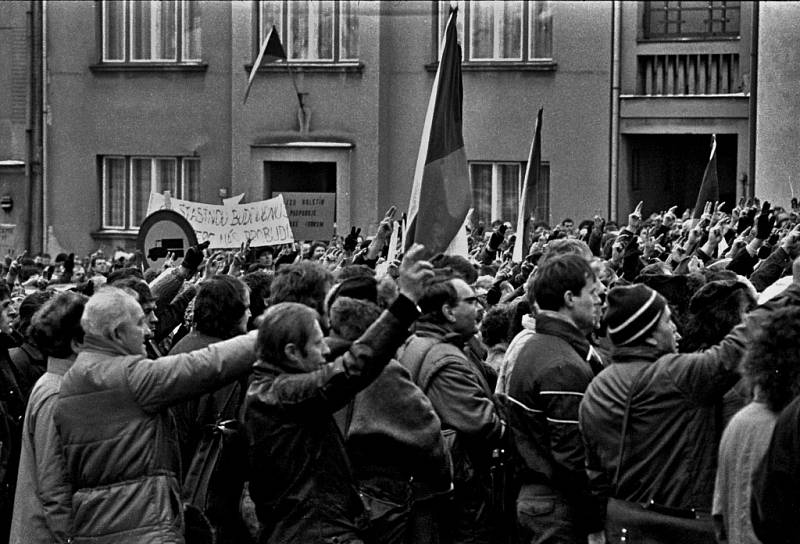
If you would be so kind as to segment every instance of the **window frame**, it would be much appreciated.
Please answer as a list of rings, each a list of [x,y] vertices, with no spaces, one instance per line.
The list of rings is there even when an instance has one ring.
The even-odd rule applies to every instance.
[[[123,9],[123,17],[122,58],[109,58],[107,48],[109,33],[107,27],[107,6],[111,0],[98,0],[100,15],[100,64],[111,66],[131,66],[164,65],[168,66],[183,65],[198,65],[202,63],[202,25],[199,40],[198,49],[200,53],[200,58],[190,58],[186,56],[188,48],[188,35],[184,30],[190,26],[185,22],[189,12],[188,5],[193,0],[175,0],[175,32],[172,38],[175,51],[175,58],[159,58],[137,59],[133,58],[134,41],[135,35],[133,31],[134,20],[132,6],[133,2],[140,1],[152,3],[152,0],[118,0]],[[199,3],[195,8],[200,9]]]
[[[354,65],[360,63],[360,57],[343,57],[343,46],[344,41],[342,33],[345,29],[342,23],[342,1],[334,0],[325,0],[331,3],[333,10],[333,15],[331,19],[331,58],[312,59],[292,57],[291,42],[289,35],[290,28],[289,19],[289,5],[293,0],[255,0],[254,12],[256,41],[253,45],[253,60],[255,60],[261,45],[266,36],[266,30],[263,23],[265,7],[268,2],[280,2],[280,25],[276,25],[280,34],[280,39],[287,56],[286,63],[293,65]],[[358,3],[353,0],[343,0],[353,5],[358,17]]]
[[[457,0],[459,12],[459,21],[463,30],[459,36],[462,46],[462,63],[467,67],[485,65],[553,65],[555,61],[553,42],[552,21],[552,11],[554,3],[550,0],[515,0],[521,4],[520,36],[519,57],[510,58],[497,57],[487,58],[480,58],[473,56],[474,43],[472,37],[473,15],[473,4],[481,0]],[[549,20],[550,30],[549,57],[536,57],[535,31],[536,25],[534,17],[537,7],[543,5],[551,10],[551,15]],[[435,45],[434,49],[437,53],[437,60],[441,52],[442,40],[449,11],[450,2],[445,0],[435,0],[434,14],[436,21]],[[503,28],[502,23],[498,22],[497,14],[502,12],[501,8],[506,2],[494,2],[494,9],[495,16],[493,20],[493,49],[496,55],[498,47],[502,48],[502,36],[506,33],[497,31]]]
[[[135,197],[133,160],[149,161],[150,169],[150,184],[148,195],[158,189],[159,179],[157,161],[172,161],[174,165],[174,174],[176,178],[176,193],[171,196],[180,199],[187,199],[190,193],[188,174],[188,165],[194,163],[198,164],[195,181],[199,197],[201,182],[201,161],[199,157],[189,156],[151,156],[150,155],[106,155],[100,156],[101,162],[100,198],[101,204],[101,231],[117,231],[138,232],[139,227],[133,225],[136,204]],[[124,184],[122,189],[123,209],[122,225],[106,224],[107,213],[110,203],[107,199],[109,182],[109,160],[124,160]]]
[[[679,1],[675,6],[670,6],[663,0],[646,0],[642,2],[641,40],[650,42],[669,41],[697,41],[736,40],[741,38],[741,21],[742,7],[740,0],[736,6],[727,6],[727,0],[709,0],[706,7],[702,8],[686,6],[681,6]],[[680,32],[680,25],[684,22],[681,16],[682,11],[708,11],[710,18],[704,22],[708,31],[700,33],[695,32],[684,33]],[[721,11],[723,25],[726,20],[726,13],[734,11],[738,12],[738,29],[734,31],[713,32],[714,21],[720,19],[714,19],[714,13]],[[665,11],[665,29],[663,33],[654,34],[652,30],[651,15],[655,11]],[[669,13],[677,13],[678,32],[668,32],[671,22]],[[715,2],[722,5],[714,6]]]
[[[470,196],[472,200],[473,188],[473,165],[492,166],[491,190],[489,207],[490,211],[489,223],[498,220],[510,222],[516,227],[517,215],[518,211],[514,210],[514,217],[506,218],[501,217],[503,204],[502,199],[502,186],[500,172],[500,166],[513,165],[518,167],[518,189],[517,206],[519,202],[519,197],[522,190],[527,161],[502,161],[477,160],[468,162],[468,169],[470,180]],[[546,221],[549,225],[550,207],[550,163],[546,161],[540,161],[540,182],[547,181],[534,188],[531,212],[536,221]],[[543,180],[543,171],[547,172],[546,180]],[[471,200],[471,206],[474,207],[474,201]],[[539,214],[544,214],[540,218]]]

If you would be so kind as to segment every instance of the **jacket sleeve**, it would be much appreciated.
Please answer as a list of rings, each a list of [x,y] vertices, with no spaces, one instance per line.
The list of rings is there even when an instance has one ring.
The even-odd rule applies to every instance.
[[[604,469],[598,450],[592,440],[592,430],[585,422],[584,407],[582,403],[579,412],[579,427],[584,448],[585,464],[585,469],[587,477],[587,489],[593,505],[595,527],[594,530],[599,530],[604,525],[607,499],[612,496],[612,482]]]
[[[760,293],[775,281],[780,278],[786,268],[792,261],[790,256],[781,246],[774,251],[768,257],[751,276],[750,279],[756,291]]]
[[[196,287],[190,286],[171,301],[162,305],[157,305],[158,317],[158,321],[156,325],[156,331],[153,339],[158,342],[162,340],[182,322],[186,309],[196,293]]]
[[[446,356],[449,360],[443,364],[432,379],[426,392],[441,420],[443,429],[454,429],[467,437],[492,443],[500,439],[503,432],[503,423],[493,401],[487,394],[470,369],[467,362],[453,356]]]
[[[145,412],[154,413],[160,410],[204,393],[212,391],[248,373],[256,357],[254,352],[257,330],[250,333],[217,343],[196,351],[163,357],[153,360],[141,358],[126,358],[127,372],[129,386],[137,402]]]
[[[746,248],[741,248],[734,256],[726,268],[742,276],[749,277],[758,261],[758,257],[756,256],[750,255]]]
[[[33,428],[30,432],[36,459],[36,489],[42,506],[45,523],[52,536],[52,542],[67,542],[72,516],[72,489],[67,476],[66,464],[59,435],[53,422],[53,414],[56,407],[57,395],[53,394],[42,401],[36,414],[32,415],[29,422],[33,423]]]
[[[148,284],[155,299],[158,305],[167,304],[172,301],[179,292],[184,282],[183,276],[180,276],[178,270],[173,268],[168,268]]]
[[[313,372],[278,375],[272,382],[254,382],[249,389],[247,403],[263,401],[302,416],[317,417],[322,413],[332,414],[343,407],[360,391],[372,382],[389,362],[408,335],[410,326],[419,314],[414,304],[401,295],[358,340],[353,343],[348,352]]]

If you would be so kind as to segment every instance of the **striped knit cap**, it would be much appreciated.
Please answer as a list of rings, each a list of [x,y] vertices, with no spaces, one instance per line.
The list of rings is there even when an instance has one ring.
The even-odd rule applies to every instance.
[[[608,308],[605,316],[609,338],[615,346],[633,345],[640,342],[648,337],[648,333],[655,328],[666,306],[666,301],[659,293],[643,284],[636,284],[629,286],[615,287],[608,294]]]

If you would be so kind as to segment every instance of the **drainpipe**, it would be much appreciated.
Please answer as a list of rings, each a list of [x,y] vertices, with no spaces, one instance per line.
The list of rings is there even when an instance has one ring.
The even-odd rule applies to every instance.
[[[41,75],[42,95],[41,99],[42,107],[41,113],[42,117],[41,123],[42,127],[41,162],[41,192],[42,248],[43,253],[49,251],[48,244],[48,180],[47,175],[48,157],[47,153],[48,149],[48,130],[49,118],[48,87],[47,42],[47,0],[41,0],[42,20],[42,70]]]
[[[26,119],[26,158],[25,173],[26,181],[24,193],[25,203],[25,213],[19,217],[23,230],[21,238],[25,249],[33,250],[33,230],[38,218],[35,208],[38,202],[35,196],[40,180],[41,152],[41,114],[40,86],[41,66],[40,47],[41,13],[40,4],[35,0],[31,0],[27,18],[28,45],[29,59],[29,76],[28,103]]]
[[[617,220],[619,191],[619,112],[620,90],[620,56],[621,34],[621,4],[620,0],[613,0],[612,5],[612,27],[610,94],[610,126],[609,149],[609,189],[608,218]]]
[[[749,125],[749,166],[748,193],[744,196],[751,197],[755,196],[756,152],[757,124],[757,92],[758,70],[758,44],[759,22],[759,2],[755,0],[752,4],[752,22],[750,62]]]

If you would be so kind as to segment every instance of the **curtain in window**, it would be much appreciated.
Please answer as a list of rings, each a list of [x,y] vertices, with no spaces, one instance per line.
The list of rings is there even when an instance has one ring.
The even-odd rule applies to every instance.
[[[282,0],[260,1],[260,17],[261,33],[259,42],[259,46],[267,36],[272,27],[275,26],[280,33],[283,29],[282,16]]]
[[[493,2],[487,1],[477,1],[471,3],[471,18],[470,22],[471,30],[470,35],[471,53],[470,57],[473,59],[490,59],[494,57],[494,11]]]
[[[288,55],[291,59],[314,60],[333,60],[333,22],[334,4],[330,1],[306,0],[297,0],[288,3],[289,11],[289,33],[288,37],[289,47]]]
[[[183,60],[201,60],[201,6],[200,2],[194,1],[182,2],[183,8]]]
[[[103,60],[117,60],[121,61],[125,60],[125,6],[123,2],[111,1],[106,1],[102,3],[103,17]]]
[[[466,16],[465,4],[466,4],[465,0],[457,0],[458,14],[456,24],[458,41],[462,46],[462,61],[464,57],[466,48],[464,38],[464,20]],[[451,1],[444,0],[439,2],[439,49],[441,53],[442,42],[448,19]]]
[[[503,15],[501,31],[501,50],[499,56],[505,59],[522,59],[521,45],[522,23],[522,2],[502,2],[500,5]]]
[[[532,12],[530,15],[530,40],[531,50],[529,54],[531,59],[552,59],[552,8],[549,2],[542,0],[537,0],[532,5]]]
[[[340,59],[358,59],[358,2],[351,0],[344,0],[339,3],[340,13]]]
[[[541,164],[540,168],[539,183],[532,189],[535,196],[534,216],[536,221],[543,221],[550,222],[549,209],[549,197],[550,175],[549,164]]]
[[[476,221],[482,221],[487,228],[490,224],[492,219],[491,214],[492,172],[492,164],[472,164],[470,167],[472,191],[472,204]]]
[[[104,185],[103,189],[104,199],[104,208],[103,227],[116,227],[121,228],[125,226],[124,220],[125,195],[125,159],[121,158],[106,158],[104,161]]]
[[[145,216],[152,185],[152,163],[151,159],[131,159],[131,215],[130,228],[138,228],[142,222]]]
[[[470,21],[471,59],[521,59],[521,43],[522,1],[489,1],[474,1],[470,5],[471,16]]]
[[[155,191],[159,193],[169,190],[171,195],[176,198],[179,198],[177,179],[177,164],[175,159],[154,159],[155,169]]]
[[[498,219],[515,224],[517,219],[519,203],[520,179],[520,167],[516,164],[501,164],[497,166],[500,185],[501,199],[501,205],[500,207],[501,215]]]
[[[196,159],[184,159],[183,164],[183,188],[182,199],[196,202],[200,200],[199,190],[200,188],[200,160]]]
[[[137,0],[131,2],[132,60],[176,60],[176,14],[177,4],[176,0]]]

